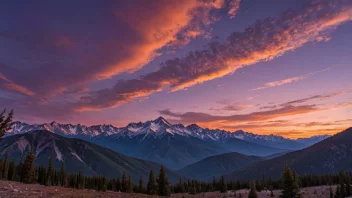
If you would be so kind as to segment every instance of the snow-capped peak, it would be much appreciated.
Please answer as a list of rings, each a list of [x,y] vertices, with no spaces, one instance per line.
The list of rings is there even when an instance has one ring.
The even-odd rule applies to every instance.
[[[169,126],[170,128],[171,125],[167,120],[162,117],[160,117],[158,118],[153,121],[152,122],[156,124]]]
[[[17,122],[13,125],[12,130],[8,131],[6,135],[12,135],[22,133],[24,133],[35,130],[46,130],[68,137],[76,137],[86,139],[105,137],[110,137],[115,138],[126,137],[130,138],[141,135],[145,136],[161,137],[166,134],[173,135],[189,136],[204,140],[223,141],[233,138],[239,139],[252,142],[259,142],[268,141],[273,142],[294,141],[294,140],[283,138],[282,136],[272,135],[259,135],[239,130],[235,132],[231,132],[218,129],[213,129],[203,128],[195,124],[193,124],[186,126],[179,124],[172,125],[163,117],[156,118],[158,119],[145,122],[131,123],[124,127],[119,128],[111,125],[99,125],[87,126],[79,124],[75,125],[69,124],[62,124],[54,122],[39,125],[37,124],[31,125],[21,122]],[[317,142],[329,137],[327,136],[320,136],[309,139],[300,139],[296,141],[304,143],[309,142]]]

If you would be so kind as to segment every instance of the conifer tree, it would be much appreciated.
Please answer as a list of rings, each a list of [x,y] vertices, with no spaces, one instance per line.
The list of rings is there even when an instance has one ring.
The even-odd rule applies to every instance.
[[[224,176],[222,175],[219,180],[219,184],[218,182],[220,192],[223,193],[227,192],[227,185],[226,185]]]
[[[9,167],[8,158],[8,151],[6,151],[5,154],[5,158],[3,164],[2,174],[2,178],[6,180],[8,179],[8,171]]]
[[[8,180],[14,180],[15,176],[15,167],[16,169],[15,161],[11,161],[10,166],[9,164],[8,176]]]
[[[41,178],[42,176],[42,184],[45,185],[47,184],[47,169],[43,167],[43,170]]]
[[[193,185],[191,185],[189,189],[189,194],[194,195],[196,195],[197,191],[196,193],[196,187]]]
[[[2,175],[3,168],[3,159],[0,158],[0,179],[2,179],[2,178],[3,173]]]
[[[35,181],[35,167],[34,165],[35,157],[32,150],[31,149],[25,160],[23,166],[23,182],[26,183],[34,183]]]
[[[51,186],[52,184],[52,174],[53,170],[52,159],[52,155],[50,155],[48,166],[47,171],[47,175],[46,184],[44,185]]]
[[[337,186],[336,189],[335,194],[335,198],[341,198],[340,187],[341,186]]]
[[[65,169],[64,162],[62,161],[60,169],[59,180],[60,185],[62,186],[66,186],[66,173]]]
[[[125,172],[124,172],[122,177],[121,184],[121,192],[127,192],[128,188],[128,183]]]
[[[180,177],[179,184],[178,183],[179,187],[178,186],[179,189],[177,190],[181,193],[184,193],[185,191],[184,185],[182,181],[182,177]]]
[[[257,197],[256,185],[254,181],[251,185],[250,183],[250,188],[251,186],[248,196],[248,198],[257,198],[258,196]]]
[[[19,162],[17,173],[19,177],[19,181],[22,182],[23,182],[24,171],[23,168],[23,164],[22,160],[23,156],[21,153],[20,164]]]
[[[351,190],[351,182],[350,177],[346,177],[345,181],[346,179],[346,196],[348,197],[352,195]]]
[[[274,197],[273,189],[272,191],[271,189],[270,196],[270,197]]]
[[[13,124],[12,120],[13,116],[13,110],[11,110],[8,114],[6,118],[5,117],[6,109],[4,109],[0,114],[0,140],[2,140],[2,137],[5,135],[6,131],[10,130]]]
[[[145,186],[144,185],[142,176],[140,176],[140,178],[138,188],[138,193],[145,193]]]
[[[346,197],[346,193],[345,190],[346,192],[345,183],[345,174],[343,170],[341,170],[339,174],[339,179],[340,187],[339,191],[340,189],[340,196],[341,198],[345,198]]]
[[[156,187],[155,178],[152,170],[151,170],[149,175],[149,179],[147,185],[147,194],[152,195],[154,195],[156,192]]]
[[[129,176],[127,184],[127,192],[129,193],[133,193],[133,182],[132,184],[131,176]]]
[[[212,186],[214,191],[218,190],[217,182],[216,181],[215,177],[213,177]]]
[[[117,192],[121,191],[121,183],[119,178],[117,178],[116,183],[116,191],[119,191]]]
[[[330,194],[330,198],[334,198],[334,197],[333,194],[334,196],[332,188],[330,186],[329,190]]]
[[[299,189],[298,185],[295,180],[292,172],[288,165],[289,164],[286,164],[285,169],[282,176],[282,184],[283,188],[282,193],[280,196],[282,198],[293,198],[300,197],[299,193]]]
[[[169,196],[171,194],[170,189],[168,178],[165,171],[163,166],[161,166],[158,177],[157,176],[158,190],[158,195],[163,196]]]

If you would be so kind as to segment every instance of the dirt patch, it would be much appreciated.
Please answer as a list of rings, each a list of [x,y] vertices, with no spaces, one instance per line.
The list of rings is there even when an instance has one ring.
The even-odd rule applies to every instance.
[[[83,198],[111,198],[115,197],[136,198],[155,198],[160,196],[152,196],[140,194],[132,194],[116,192],[99,192],[92,190],[83,190],[53,186],[54,187],[48,187],[37,184],[24,184],[16,182],[8,181],[0,181],[0,198],[28,198],[45,197],[56,198],[60,197]],[[240,191],[223,193],[215,192],[203,193],[195,195],[183,194],[174,194],[170,197],[181,198],[196,198],[235,197],[235,193],[237,198],[238,198],[240,193],[243,198],[248,198],[248,190],[238,190]],[[304,198],[329,198],[330,191],[329,190],[330,186],[321,186],[317,187],[313,187],[305,188],[301,189],[301,193]],[[258,198],[266,198],[270,197],[270,191],[263,191],[258,193]],[[274,191],[275,198],[278,198],[280,194],[279,190]],[[336,186],[332,188],[335,190]]]

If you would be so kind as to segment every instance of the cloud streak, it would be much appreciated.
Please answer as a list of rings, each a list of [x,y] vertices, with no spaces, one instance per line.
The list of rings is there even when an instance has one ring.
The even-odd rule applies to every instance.
[[[253,112],[248,114],[244,114],[224,116],[217,116],[209,114],[197,112],[193,112],[179,113],[173,112],[167,109],[158,111],[160,114],[171,117],[176,118],[174,121],[184,123],[200,123],[221,122],[230,123],[243,122],[249,122],[262,121],[289,116],[310,113],[320,111],[326,109],[316,107],[315,105],[303,105],[299,106],[286,106],[279,109],[264,111],[257,112]]]
[[[314,100],[325,100],[339,96],[345,95],[346,94],[350,92],[350,90],[345,90],[341,91],[328,94],[322,95],[316,95],[309,97],[300,99],[287,102],[281,104],[280,106],[286,106],[295,105],[308,102]]]
[[[17,92],[26,95],[33,96],[36,94],[28,89],[17,84],[16,84],[7,78],[1,73],[0,74],[0,88],[6,89],[8,90]]]
[[[264,84],[264,86],[258,87],[251,90],[254,91],[270,88],[280,86],[287,84],[288,84],[299,81],[304,80],[311,76],[315,74],[329,70],[331,68],[327,68],[316,72],[310,73],[303,75],[289,78],[277,81],[269,82]]]
[[[269,61],[288,52],[302,46],[307,43],[325,41],[329,40],[329,33],[339,25],[343,23],[351,20],[352,6],[352,2],[347,0],[332,1],[326,0],[316,0],[296,11],[288,11],[276,17],[259,20],[245,29],[243,32],[235,32],[228,36],[224,43],[215,42],[209,43],[205,49],[197,51],[190,52],[187,56],[166,61],[162,64],[160,69],[154,72],[143,76],[139,79],[129,80],[117,83],[113,88],[101,90],[104,94],[100,95],[95,92],[85,97],[76,104],[78,110],[94,110],[115,107],[122,103],[142,96],[146,96],[162,90],[176,91],[188,88],[197,84],[227,75],[242,67],[252,65],[261,61]]]

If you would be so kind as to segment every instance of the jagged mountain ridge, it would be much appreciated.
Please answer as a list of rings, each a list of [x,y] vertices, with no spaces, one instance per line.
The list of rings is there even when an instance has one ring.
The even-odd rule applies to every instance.
[[[25,155],[32,149],[36,158],[35,162],[37,166],[42,165],[47,166],[49,161],[49,157],[53,155],[53,164],[54,168],[59,169],[62,161],[65,161],[65,167],[68,172],[75,172],[82,171],[83,174],[88,175],[104,175],[110,178],[122,176],[123,172],[132,177],[134,182],[138,182],[140,176],[144,177],[144,181],[147,181],[151,169],[155,174],[159,171],[161,164],[150,161],[133,158],[89,142],[80,139],[72,138],[67,138],[45,130],[38,130],[26,133],[5,137],[0,143],[0,154],[3,156],[6,150],[9,154],[9,159],[14,160],[18,163],[20,160],[22,155]],[[176,172],[166,169],[169,179],[174,182],[178,181],[179,176]]]
[[[217,129],[212,129],[202,128],[195,124],[193,124],[186,126],[179,124],[172,125],[162,117],[156,119],[151,121],[135,123],[131,123],[124,127],[116,127],[112,125],[99,125],[87,126],[79,124],[75,125],[71,124],[62,124],[54,122],[43,124],[34,124],[32,125],[21,122],[15,122],[12,129],[7,132],[6,136],[24,133],[35,130],[46,130],[68,137],[74,137],[88,140],[89,139],[99,139],[103,137],[110,136],[113,138],[117,138],[122,136],[133,137],[141,135],[157,137],[166,133],[173,135],[190,136],[203,140],[222,141],[235,138],[259,144],[282,149],[295,150],[304,148],[329,137],[328,135],[316,136],[309,138],[302,138],[294,140],[275,135],[258,135],[240,130],[233,132]]]
[[[272,136],[257,135],[241,131],[231,133],[227,131],[216,129],[212,130],[202,128],[195,124],[187,126],[180,124],[173,125],[160,116],[158,119],[145,122],[131,123],[124,127],[118,128],[111,125],[97,125],[89,127],[82,125],[61,124],[54,122],[49,124],[37,125],[28,125],[17,122],[8,134],[23,133],[33,130],[47,130],[66,137],[83,139],[132,157],[153,161],[164,165],[172,169],[179,169],[183,167],[196,162],[210,156],[232,152],[236,152],[247,155],[267,156],[278,153],[286,152],[303,148],[308,145],[278,136],[270,135]]]

